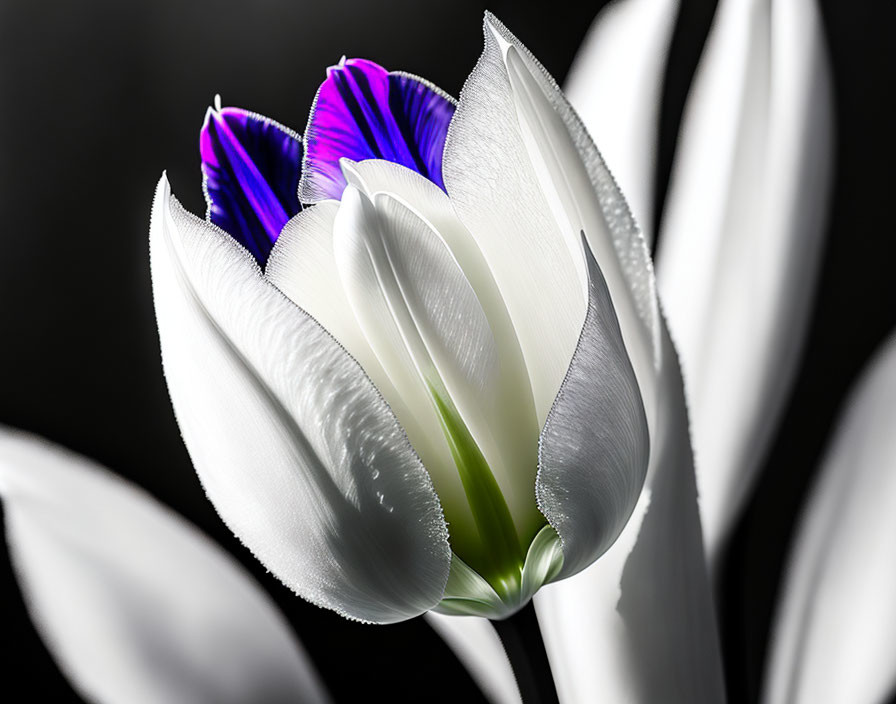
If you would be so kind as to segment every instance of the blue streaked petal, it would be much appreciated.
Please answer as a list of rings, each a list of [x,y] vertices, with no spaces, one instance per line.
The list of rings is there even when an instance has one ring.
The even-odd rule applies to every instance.
[[[289,219],[301,210],[298,195],[298,185],[301,167],[302,148],[299,136],[269,119],[238,108],[209,108],[200,135],[200,148],[208,208],[208,220],[226,231],[251,252],[258,262],[263,266],[282,228]]]
[[[326,79],[319,89],[305,135],[306,153],[300,192],[303,202],[341,198],[346,182],[339,166],[339,158],[360,161],[373,158],[388,160],[414,170],[444,189],[441,171],[443,150],[448,127],[455,110],[455,101],[430,83],[408,74],[387,71],[376,63],[362,59],[343,59],[339,64],[328,69]]]

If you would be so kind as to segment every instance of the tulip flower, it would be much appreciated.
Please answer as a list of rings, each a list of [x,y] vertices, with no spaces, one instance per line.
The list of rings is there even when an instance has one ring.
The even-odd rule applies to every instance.
[[[634,514],[636,534],[650,499],[643,486],[675,455],[682,478],[671,501],[682,501],[687,552],[696,562],[688,582],[705,583],[694,497],[688,498],[689,448],[677,361],[660,317],[649,255],[615,183],[578,119],[544,69],[502,24],[487,14],[484,52],[457,102],[422,79],[352,58],[330,68],[313,106],[304,139],[259,115],[217,104],[207,115],[200,142],[209,207],[207,223],[182,210],[162,177],[152,211],[151,254],[155,299],[166,378],[183,436],[205,490],[226,523],[269,569],[300,596],[354,619],[389,623],[430,611],[502,618],[522,607],[543,584],[574,575],[609,550]],[[708,609],[695,620],[714,632]]]

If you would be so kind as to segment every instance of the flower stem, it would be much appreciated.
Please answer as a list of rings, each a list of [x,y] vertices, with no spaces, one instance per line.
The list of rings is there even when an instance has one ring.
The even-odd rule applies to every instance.
[[[558,698],[552,674],[539,627],[533,603],[530,601],[527,605],[506,619],[491,621],[501,640],[515,675],[522,699],[524,704],[558,704]]]

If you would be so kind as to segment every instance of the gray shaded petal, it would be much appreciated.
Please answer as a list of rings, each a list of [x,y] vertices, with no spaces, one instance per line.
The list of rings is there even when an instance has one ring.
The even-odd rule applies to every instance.
[[[634,508],[642,489],[647,470],[650,444],[646,419],[637,380],[628,357],[606,283],[583,236],[589,279],[589,301],[582,332],[567,373],[541,434],[536,492],[539,508],[561,537],[563,550],[563,566],[559,576],[567,577],[581,571],[607,550],[623,529]]]

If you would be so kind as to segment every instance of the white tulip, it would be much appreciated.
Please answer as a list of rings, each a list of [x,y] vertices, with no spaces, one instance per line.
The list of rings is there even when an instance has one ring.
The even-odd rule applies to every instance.
[[[151,228],[152,270],[165,373],[183,436],[207,493],[228,525],[268,568],[301,596],[355,619],[389,623],[431,610],[501,618],[523,606],[541,585],[573,575],[597,560],[626,528],[626,554],[642,522],[658,475],[677,473],[653,514],[680,509],[680,528],[667,534],[694,566],[683,583],[700,598],[692,621],[708,635],[698,646],[717,658],[693,492],[686,418],[676,358],[659,313],[649,256],[616,184],[558,87],[529,53],[492,15],[486,15],[485,49],[456,105],[432,86],[405,74],[388,74],[372,63],[346,59],[332,69],[318,96],[306,136],[300,197],[308,206],[285,224],[266,262],[264,238],[274,226],[261,204],[277,200],[232,131],[255,117],[215,107],[202,133],[211,220],[227,224],[257,216],[256,228],[241,239],[187,214],[172,197],[164,177],[158,188]],[[366,123],[357,140],[348,126],[328,135],[327,120],[342,119],[333,98],[346,98],[353,120],[368,120],[381,84],[410,100],[437,104],[451,117],[443,152],[424,149],[414,163],[395,144],[413,132],[387,120],[389,144]],[[218,197],[243,177],[252,181],[229,221]],[[324,155],[354,157],[359,145],[376,153],[395,148],[393,158],[323,161]],[[352,94],[361,80],[374,88]]]

